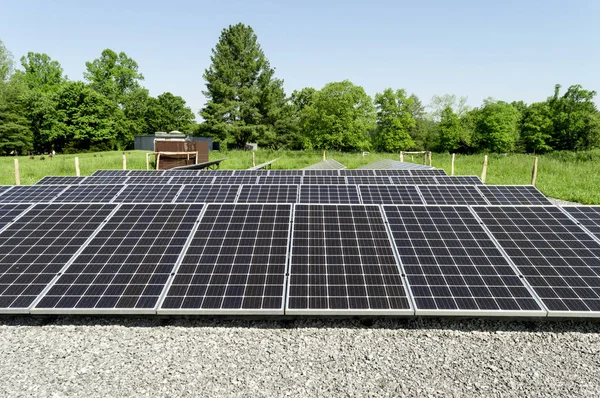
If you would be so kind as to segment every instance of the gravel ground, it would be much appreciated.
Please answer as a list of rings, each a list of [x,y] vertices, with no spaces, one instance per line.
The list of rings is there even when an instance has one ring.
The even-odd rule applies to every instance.
[[[0,319],[0,395],[9,397],[26,396],[209,396],[496,396],[581,396],[598,397],[600,391],[600,323],[576,322],[420,319],[416,320],[382,319],[369,321],[337,320],[253,321],[60,317],[52,318],[13,317]]]

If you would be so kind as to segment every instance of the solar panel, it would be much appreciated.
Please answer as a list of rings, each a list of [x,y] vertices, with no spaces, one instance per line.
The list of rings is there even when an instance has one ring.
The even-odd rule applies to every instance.
[[[260,169],[258,170],[235,170],[233,174],[235,176],[264,176],[268,175],[268,170]]]
[[[4,193],[10,190],[13,186],[5,185],[0,185],[0,196]]]
[[[200,169],[202,170],[198,170],[199,176],[231,176],[233,175],[235,170],[218,170]]]
[[[116,205],[108,204],[39,204],[34,206],[17,220],[8,226],[0,235],[0,312],[5,313],[15,312],[26,313],[34,301],[58,274],[114,209]]]
[[[258,177],[258,184],[281,185],[298,185],[302,183],[302,176],[274,176],[268,175],[270,176],[262,176]]]
[[[341,176],[374,176],[376,175],[374,170],[364,169],[353,169],[349,170],[347,169],[343,169],[345,170],[340,170],[339,172]]]
[[[373,170],[376,176],[400,176],[409,177],[412,175],[410,170],[407,169],[405,170],[382,169],[375,169],[377,170]]]
[[[127,184],[142,184],[146,185],[155,184],[169,184],[170,177],[155,176],[134,176],[127,179]]]
[[[437,185],[437,180],[432,176],[390,176],[392,184],[409,185]]]
[[[117,194],[123,189],[124,185],[76,185],[74,186],[70,186],[54,200],[55,203],[74,202],[92,202],[107,203],[114,199]]]
[[[232,314],[236,313],[253,314],[283,314],[284,291],[290,226],[291,222],[291,206],[287,204],[210,204],[207,208],[195,232],[188,249],[178,269],[158,312],[168,314]]]
[[[141,177],[157,177],[166,176],[165,174],[165,170],[130,170],[128,176]]]
[[[276,169],[278,170],[269,170],[268,175],[271,176],[303,176],[304,174],[303,170],[282,170]]]
[[[299,203],[311,203],[334,204],[340,204],[344,203],[351,204],[361,204],[357,188],[356,186],[340,185],[300,185],[300,192]]]
[[[600,239],[600,207],[594,206],[586,206],[588,207],[579,206],[573,207],[570,206],[561,208],[565,211],[573,218],[591,233],[599,239]]]
[[[339,176],[340,174],[340,170],[332,170],[308,169],[304,169],[304,176]]]
[[[49,185],[31,185],[29,186],[15,186],[11,189],[6,191],[0,196],[2,203],[28,203],[51,202],[63,191],[68,188],[64,185],[53,186]]]
[[[491,205],[551,205],[552,203],[538,190],[532,186],[492,186],[480,185],[476,187],[488,201]]]
[[[408,315],[413,313],[393,249],[379,206],[365,205],[311,205],[297,204],[295,205],[286,314],[342,315],[355,314],[383,314]]]
[[[483,315],[506,316],[540,316],[546,314],[512,267],[475,217],[466,206],[393,206],[385,205],[384,209],[404,271],[407,276],[409,288],[414,299],[416,315]]]
[[[474,206],[474,210],[542,301],[549,311],[547,316],[600,316],[600,244],[582,229],[557,207],[549,206],[492,206],[484,207]]]
[[[86,177],[62,176],[46,176],[39,180],[35,185],[73,185],[81,183]]]
[[[91,176],[86,178],[79,184],[82,185],[84,184],[89,185],[97,185],[120,184],[124,184],[128,182],[129,177],[125,176],[103,176],[99,177]]]
[[[438,184],[445,185],[483,185],[482,181],[476,176],[434,176]]]
[[[438,205],[442,204],[461,205],[478,205],[489,204],[486,200],[474,186],[463,186],[451,185],[447,186],[437,185],[423,185],[418,187],[419,190],[426,204],[434,204]]]
[[[90,176],[97,177],[127,177],[129,174],[130,170],[97,170]]]
[[[331,159],[328,159],[311,165],[304,168],[304,170],[337,170],[344,169],[347,167],[335,160]]]
[[[252,184],[256,184],[257,178],[259,177],[253,176],[216,176],[213,182],[215,184],[235,185]]]
[[[303,178],[303,184],[329,185],[346,185],[346,181],[345,177],[337,176],[309,176],[305,175]]]
[[[20,204],[0,204],[0,232],[7,225],[13,221],[22,213],[29,208],[30,205]]]
[[[154,313],[159,299],[202,209],[200,204],[127,204],[121,206],[36,304],[32,312],[45,313]]]
[[[422,204],[423,202],[416,187],[412,186],[375,185],[359,185],[359,190],[362,201],[365,204]]]
[[[203,185],[212,184],[214,177],[212,176],[173,176],[169,181],[170,184],[178,184],[199,185]]]
[[[170,203],[177,195],[182,185],[127,185],[124,189],[114,200],[115,203]]]
[[[234,202],[236,198],[239,189],[239,185],[185,185],[182,189],[174,202],[177,203],[221,203]]]
[[[446,172],[442,169],[413,169],[409,171],[412,176],[436,176],[434,175],[447,176]]]
[[[408,162],[403,162],[387,159],[382,160],[378,161],[359,167],[358,169],[392,169],[401,170],[424,169],[432,169],[432,167]]]
[[[370,184],[377,184],[384,185],[391,184],[391,181],[389,177],[385,176],[348,176],[346,178],[348,184],[356,185],[363,184],[363,185]]]
[[[190,169],[167,169],[169,170],[165,170],[164,177],[170,177],[168,176],[177,177],[193,177],[201,175],[206,176],[212,175],[209,173],[204,173],[204,172],[200,170]],[[203,174],[198,174],[201,173]]]
[[[298,195],[298,185],[243,185],[236,203],[296,203]]]

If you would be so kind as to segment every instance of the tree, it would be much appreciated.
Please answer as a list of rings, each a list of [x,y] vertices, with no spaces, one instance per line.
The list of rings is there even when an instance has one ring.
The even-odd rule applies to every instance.
[[[208,100],[205,106],[200,112],[212,134],[228,144],[243,148],[248,141],[257,139],[274,127],[274,120],[285,100],[285,96],[282,86],[282,81],[274,77],[274,72],[258,42],[256,35],[251,27],[238,23],[223,30],[216,46],[212,51],[211,64],[203,76],[206,81],[206,91],[202,91]]]
[[[541,102],[532,104],[524,110],[521,119],[520,134],[520,138],[527,152],[540,153],[547,152],[552,150],[550,143],[554,128],[552,118],[552,112],[547,102]]]
[[[61,66],[58,62],[53,60],[46,54],[43,54],[30,52],[21,58],[21,65],[23,66],[25,73],[25,81],[29,89],[47,93],[46,92],[52,91],[64,81],[63,74],[63,70]]]
[[[407,96],[406,91],[402,89],[394,91],[390,88],[381,93],[377,93],[374,100],[377,110],[377,129],[375,137],[376,148],[381,151],[392,152],[409,149],[414,146],[414,142],[408,132],[416,126],[416,122],[411,113],[411,107],[413,104],[413,100]]]
[[[7,81],[11,75],[13,71],[14,65],[12,53],[5,47],[1,39],[0,42],[0,83]]]
[[[175,130],[185,132],[190,132],[194,122],[195,118],[194,114],[186,104],[185,100],[179,96],[175,96],[168,91],[158,96],[156,99],[150,98],[148,104],[148,131],[152,131],[152,133],[159,131],[165,131],[167,132]]]
[[[439,126],[439,140],[438,149],[441,151],[456,152],[461,146],[462,141],[461,126],[458,115],[453,110],[451,106],[447,106],[442,110],[441,119]]]
[[[357,86],[346,80],[341,82],[328,83],[323,89],[315,93],[311,103],[303,109],[302,114],[301,126],[304,132],[305,139],[304,146],[308,148],[343,150],[364,150],[370,147],[368,136],[376,127],[376,114],[371,98],[367,95],[362,87]]]
[[[453,112],[457,114],[459,118],[463,116],[468,112],[470,108],[467,104],[467,97],[463,96],[457,98],[457,96],[453,94],[446,94],[441,96],[437,95],[434,95],[429,105],[428,106],[431,110],[430,114],[430,118],[435,121],[440,121],[442,112],[446,107],[452,107]]]
[[[506,102],[489,100],[484,101],[484,105],[479,111],[479,115],[474,133],[473,140],[476,149],[502,153],[514,151],[516,143],[518,139],[518,124],[520,116],[518,110]]]
[[[32,149],[32,136],[26,116],[25,104],[26,86],[22,79],[22,76],[13,74],[8,82],[0,81],[0,154],[22,154]]]

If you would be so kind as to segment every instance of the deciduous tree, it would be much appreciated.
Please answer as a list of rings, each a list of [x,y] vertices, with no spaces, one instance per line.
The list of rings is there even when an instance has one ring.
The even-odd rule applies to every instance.
[[[375,136],[376,149],[388,152],[392,152],[411,149],[415,144],[409,132],[417,125],[411,112],[413,103],[413,99],[407,96],[406,91],[402,89],[394,91],[390,88],[381,93],[376,93],[374,102],[377,110],[377,128]]]

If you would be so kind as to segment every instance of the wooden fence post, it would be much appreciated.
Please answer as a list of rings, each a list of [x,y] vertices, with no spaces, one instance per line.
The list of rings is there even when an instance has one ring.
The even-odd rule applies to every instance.
[[[429,158],[429,166],[432,166],[432,153],[430,150],[428,154]]]
[[[255,159],[255,153],[253,150],[252,155],[252,167],[255,167],[256,166]]]
[[[482,173],[481,178],[482,181],[485,185],[487,171],[488,161],[488,157],[486,154],[484,157],[484,161]]]
[[[150,166],[149,157],[150,153],[146,153],[146,170],[150,170]]]
[[[423,155],[423,165],[427,165],[427,152],[424,152]]]
[[[126,167],[126,156],[127,155],[123,154],[122,159],[123,166],[123,170],[124,170],[128,169]]]
[[[400,162],[404,162],[404,154],[402,150],[400,153]]]
[[[161,152],[159,152],[156,158],[156,170],[160,170],[159,169],[160,153]]]
[[[326,156],[326,151],[324,151],[323,154],[323,161],[326,161],[327,157]]]
[[[197,151],[196,154],[195,164],[199,164],[200,163],[199,160],[200,151]]]
[[[15,175],[15,179],[16,185],[20,185],[20,178],[19,167],[19,163],[18,158],[15,158],[14,161]]]
[[[75,172],[77,177],[80,177],[80,173],[79,158],[77,157],[75,157]]]
[[[455,170],[455,153],[452,154],[451,169],[451,176],[454,176]]]
[[[531,183],[534,187],[536,183],[537,174],[538,162],[538,157],[535,157],[532,173],[532,181]]]

